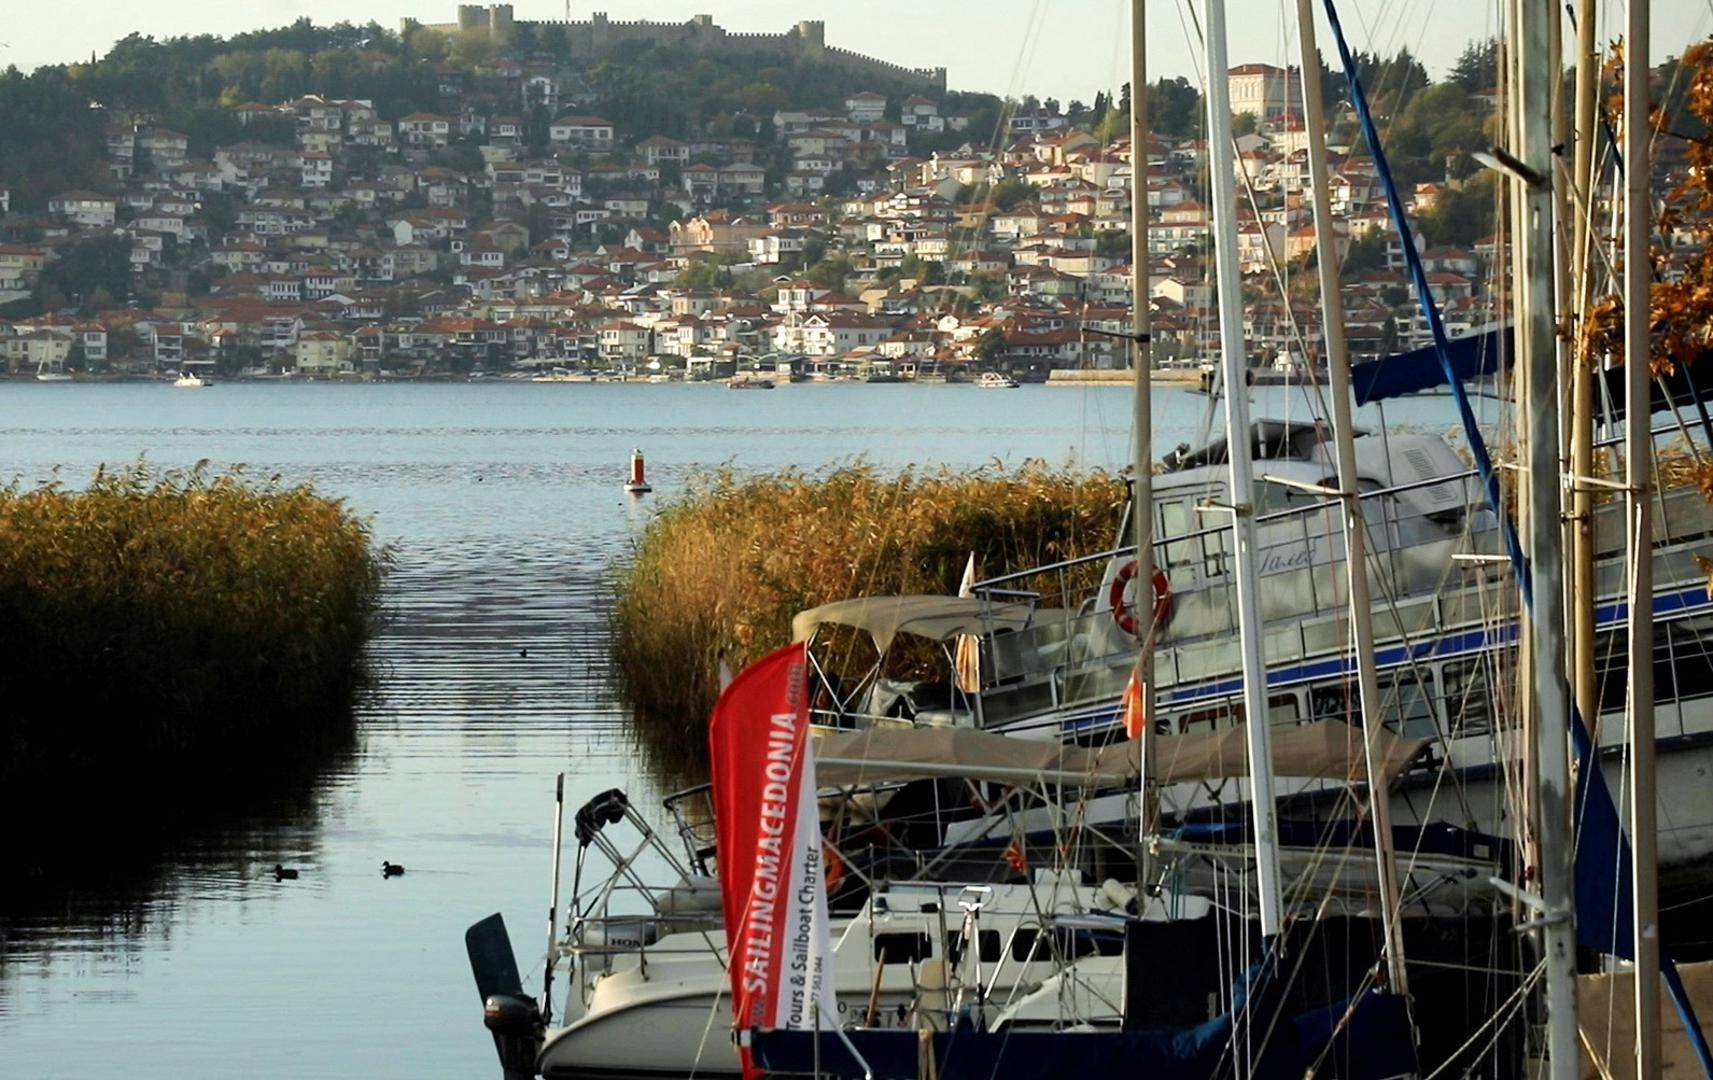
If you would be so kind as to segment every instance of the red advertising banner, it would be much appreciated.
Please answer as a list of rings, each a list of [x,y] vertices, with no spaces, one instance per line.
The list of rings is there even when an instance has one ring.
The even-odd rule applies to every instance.
[[[838,1025],[825,888],[825,857],[817,813],[812,746],[809,736],[805,645],[797,643],[768,655],[740,672],[717,701],[710,725],[711,777],[720,880],[730,962],[734,1022],[740,1036],[739,1051],[746,1077],[758,1075],[747,1050],[745,1033],[754,1028],[807,1029],[816,1026],[816,1001],[823,1028]]]

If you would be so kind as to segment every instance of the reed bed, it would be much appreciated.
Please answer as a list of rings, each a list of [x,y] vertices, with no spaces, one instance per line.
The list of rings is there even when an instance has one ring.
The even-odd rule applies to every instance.
[[[0,488],[0,657],[8,672],[0,738],[0,804],[10,811],[35,802],[51,828],[56,808],[88,804],[94,792],[148,792],[132,824],[174,794],[210,789],[212,780],[239,777],[260,786],[321,746],[351,738],[353,701],[367,681],[365,645],[378,619],[380,589],[390,556],[374,544],[369,527],[340,502],[308,487],[249,481],[239,470],[211,475],[205,466],[163,474],[140,466],[98,473],[83,490],[55,484]]]
[[[723,654],[732,670],[790,641],[792,615],[809,607],[853,596],[919,593],[954,594],[972,552],[981,576],[991,577],[1102,550],[1113,541],[1126,496],[1123,480],[1107,472],[1031,461],[1010,470],[997,462],[970,472],[907,470],[892,476],[861,463],[819,472],[795,471],[743,478],[727,468],[693,478],[682,495],[664,503],[646,528],[631,560],[618,571],[615,610],[615,649],[623,690],[648,749],[698,760],[705,746],[705,723],[718,691],[718,665]]]

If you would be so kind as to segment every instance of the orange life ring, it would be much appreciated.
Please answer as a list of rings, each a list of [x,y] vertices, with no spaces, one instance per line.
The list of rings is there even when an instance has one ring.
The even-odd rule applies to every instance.
[[[1137,572],[1137,563],[1133,558],[1120,567],[1111,584],[1109,591],[1109,607],[1118,626],[1133,637],[1137,634],[1138,626],[1135,614],[1125,602],[1125,590]],[[1171,598],[1169,582],[1163,570],[1155,568],[1152,579],[1153,599],[1153,620],[1156,626],[1163,625],[1171,613]]]

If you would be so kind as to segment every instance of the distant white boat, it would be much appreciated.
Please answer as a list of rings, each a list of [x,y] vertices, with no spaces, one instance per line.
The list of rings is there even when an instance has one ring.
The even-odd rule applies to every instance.
[[[62,370],[50,370],[47,365],[47,360],[42,360],[39,365],[34,377],[41,382],[69,382],[73,380],[73,375]]]
[[[1003,373],[990,371],[982,374],[975,384],[980,388],[1018,388],[1020,384],[1013,378]]]
[[[174,381],[173,386],[179,388],[204,388],[214,385],[211,381],[194,374],[186,372],[182,372]]]

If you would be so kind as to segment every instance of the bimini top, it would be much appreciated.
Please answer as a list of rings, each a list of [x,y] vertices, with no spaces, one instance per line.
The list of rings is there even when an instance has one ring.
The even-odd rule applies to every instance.
[[[1026,603],[997,603],[979,598],[938,595],[903,595],[853,598],[830,603],[796,614],[792,625],[794,641],[807,641],[823,623],[846,626],[868,632],[879,652],[885,653],[898,633],[906,633],[936,641],[946,641],[963,634],[978,635],[997,629],[1016,630],[1066,613],[1049,609],[1037,609]]]
[[[862,786],[934,777],[947,777],[1014,783],[1032,781],[1080,786],[1106,786],[1136,782],[1141,744],[1132,740],[1096,750],[1051,741],[1028,739],[965,728],[874,728],[824,736],[816,744],[816,784],[831,787]],[[1365,774],[1362,730],[1337,719],[1276,726],[1271,733],[1275,773],[1281,777],[1359,781]],[[1238,725],[1218,731],[1152,738],[1154,782],[1162,784],[1219,780],[1249,775],[1245,727]],[[1403,770],[1428,742],[1379,731],[1375,733],[1388,779]]]

